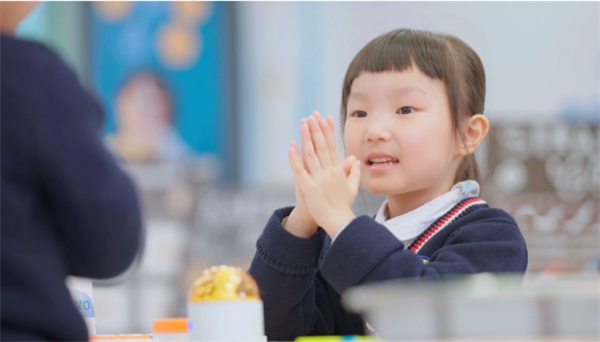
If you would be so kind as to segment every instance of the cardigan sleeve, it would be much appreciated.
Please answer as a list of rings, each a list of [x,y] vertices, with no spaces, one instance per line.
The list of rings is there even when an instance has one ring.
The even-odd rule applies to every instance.
[[[527,252],[524,240],[514,220],[507,214],[495,209],[481,209],[482,212],[495,213],[493,216],[475,212],[468,222],[455,222],[459,225],[431,256],[428,263],[424,263],[420,256],[409,250],[405,250],[403,244],[391,232],[368,216],[361,216],[352,221],[326,253],[321,268],[324,278],[340,293],[353,286],[371,282],[414,277],[421,277],[431,280],[437,280],[446,275],[479,273],[484,272],[525,272],[527,265]]]
[[[248,271],[257,280],[264,306],[266,336],[271,340],[292,340],[299,336],[341,334],[363,334],[362,319],[356,315],[347,314],[340,305],[340,296],[322,276],[318,270],[320,257],[328,242],[325,232],[320,228],[315,235],[307,239],[296,237],[285,230],[281,223],[284,217],[287,217],[293,208],[282,208],[274,213],[257,242],[257,252]]]
[[[41,188],[53,209],[52,213],[69,267],[69,274],[93,278],[105,278],[115,276],[126,270],[134,259],[140,246],[142,233],[141,212],[133,182],[119,166],[114,158],[105,147],[101,139],[103,114],[102,109],[80,85],[76,76],[56,55],[47,52],[48,63],[44,71],[45,81],[38,96],[40,100],[35,125],[35,136]]]

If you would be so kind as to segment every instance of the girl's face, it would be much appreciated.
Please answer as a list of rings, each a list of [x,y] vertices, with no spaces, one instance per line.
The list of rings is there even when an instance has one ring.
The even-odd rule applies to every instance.
[[[402,195],[417,192],[428,192],[444,193],[452,187],[455,174],[460,162],[460,156],[456,153],[457,140],[452,125],[450,109],[445,84],[441,81],[430,78],[415,67],[403,72],[361,73],[353,82],[348,100],[344,133],[344,140],[347,153],[354,155],[361,161],[361,184],[368,191],[374,194],[387,196]]]

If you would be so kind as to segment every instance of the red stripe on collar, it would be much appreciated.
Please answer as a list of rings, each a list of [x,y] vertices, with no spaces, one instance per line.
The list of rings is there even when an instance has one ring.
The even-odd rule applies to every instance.
[[[473,198],[468,198],[460,202],[445,214],[437,220],[411,243],[408,249],[416,253],[437,233],[454,221],[458,217],[467,210],[475,206],[486,204],[484,200],[478,197],[471,197]]]

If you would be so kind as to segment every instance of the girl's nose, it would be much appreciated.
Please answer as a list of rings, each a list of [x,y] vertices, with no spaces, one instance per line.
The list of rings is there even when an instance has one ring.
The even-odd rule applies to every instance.
[[[387,141],[391,139],[391,134],[388,127],[386,127],[386,123],[383,120],[371,121],[366,132],[365,139],[370,142],[383,141]]]

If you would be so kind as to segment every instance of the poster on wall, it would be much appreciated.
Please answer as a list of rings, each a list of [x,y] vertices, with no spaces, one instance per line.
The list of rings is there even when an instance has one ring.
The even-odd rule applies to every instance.
[[[228,4],[214,2],[96,2],[89,4],[91,79],[106,109],[106,116],[104,132],[108,145],[129,164],[147,164],[177,161],[202,160],[213,164],[220,169],[226,168],[228,151],[228,134],[227,124],[230,113],[229,103],[230,73]]]

